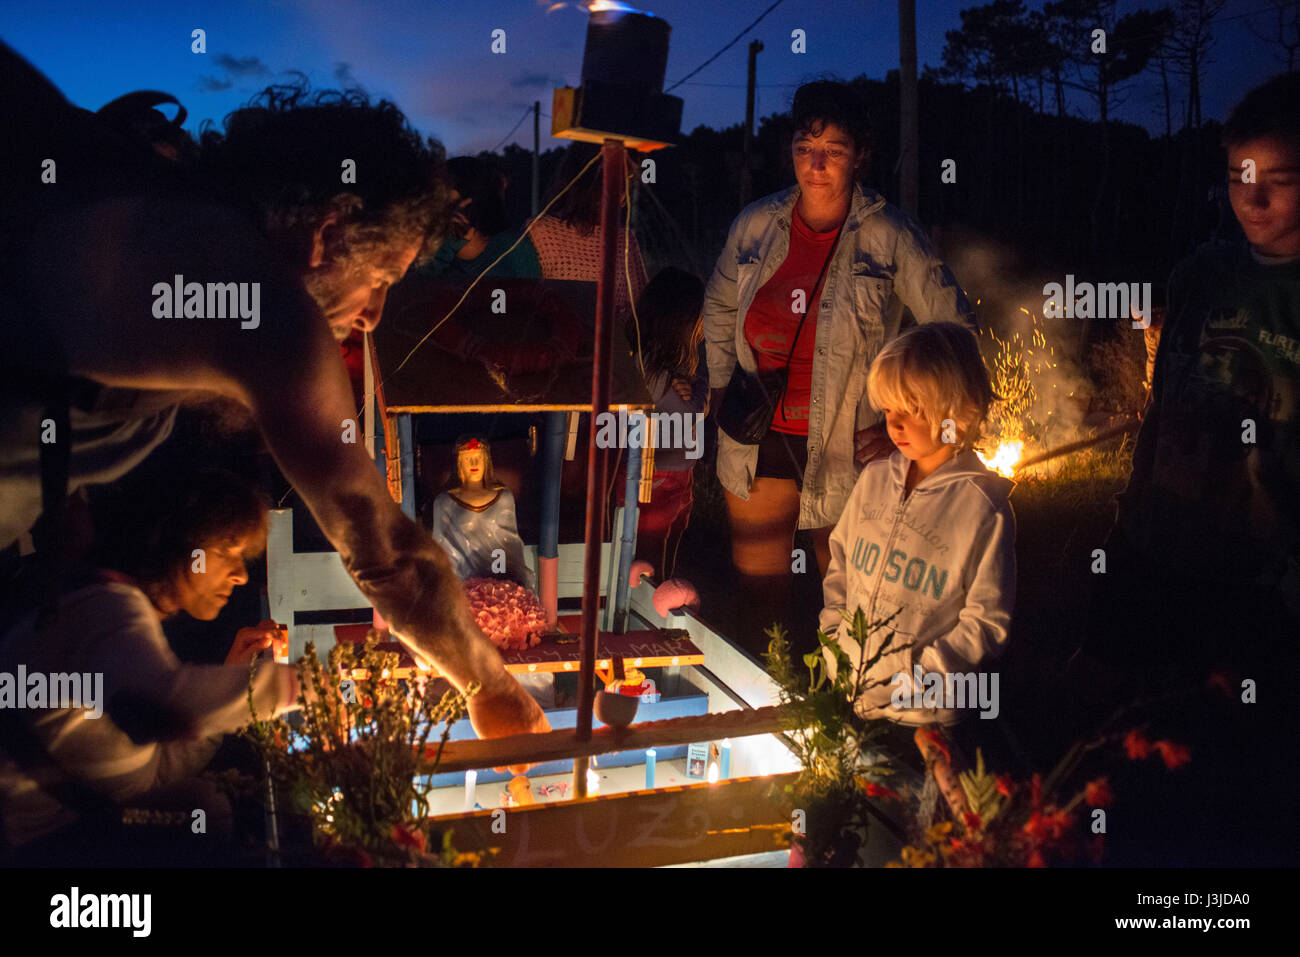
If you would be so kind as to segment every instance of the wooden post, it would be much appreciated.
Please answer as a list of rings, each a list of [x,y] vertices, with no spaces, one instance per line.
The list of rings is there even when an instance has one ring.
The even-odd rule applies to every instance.
[[[756,55],[763,50],[763,45],[758,39],[749,43],[746,109],[740,183],[740,207],[743,208],[749,204],[752,194],[752,172],[751,168],[756,78]]]
[[[566,413],[553,411],[545,414],[545,428],[542,453],[542,491],[540,532],[538,546],[538,576],[540,596],[546,616],[547,630],[554,631],[558,625],[558,540],[559,516],[566,422]]]
[[[629,442],[624,489],[625,500],[615,587],[613,631],[620,634],[626,632],[630,596],[629,577],[636,544],[638,501],[641,482],[641,447]],[[654,420],[635,411],[632,415],[641,416],[647,435],[653,427]]]
[[[531,174],[531,216],[536,217],[539,211],[540,144],[539,125],[540,101],[535,101],[533,113],[533,156]]]
[[[619,219],[619,203],[625,178],[625,148],[621,141],[612,138],[604,140],[602,164],[601,233],[601,269],[598,283],[592,380],[592,420],[589,431],[582,619],[580,636],[580,667],[575,737],[580,742],[591,738],[594,700],[593,684],[598,636],[597,617],[599,603],[602,527],[607,471],[607,456],[597,443],[599,431],[595,417],[609,408],[610,383]],[[587,759],[575,759],[573,788],[575,798],[586,797]]]
[[[919,200],[919,111],[918,98],[915,0],[898,0],[900,36],[900,164],[899,205],[906,212],[917,215]]]

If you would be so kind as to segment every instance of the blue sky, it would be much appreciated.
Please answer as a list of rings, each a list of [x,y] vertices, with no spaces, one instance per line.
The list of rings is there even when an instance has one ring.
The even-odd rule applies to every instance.
[[[220,3],[107,0],[7,0],[0,9],[0,36],[49,76],[73,102],[93,109],[129,89],[154,88],[174,93],[189,108],[192,129],[204,118],[219,119],[262,87],[296,69],[309,75],[314,85],[336,87],[349,80],[395,100],[421,131],[441,138],[452,155],[497,147],[535,98],[549,114],[552,87],[578,83],[587,16],[572,5],[550,12],[536,0],[232,0]],[[821,73],[882,78],[898,58],[896,3],[891,0],[786,0],[753,31],[675,93],[685,99],[683,130],[702,124],[723,127],[743,120],[746,49],[750,39],[760,39],[758,115],[785,110],[797,83]],[[641,5],[673,26],[667,75],[669,85],[700,65],[767,7],[771,0],[642,0]],[[1229,0],[1212,59],[1204,85],[1204,116],[1219,119],[1243,92],[1281,67],[1267,48],[1247,30],[1245,14],[1268,9],[1268,0]],[[940,63],[945,31],[959,26],[959,11],[976,0],[917,0],[919,58],[922,65]],[[1163,116],[1155,75],[1133,91],[1116,116],[1162,130]],[[197,26],[207,31],[207,54],[192,54],[190,33]],[[807,32],[807,54],[791,53],[790,34],[796,27]],[[506,30],[507,53],[490,52],[492,29]],[[531,146],[531,121],[524,121],[510,140]],[[542,119],[542,148],[559,145]],[[1121,11],[1142,5],[1124,0]]]

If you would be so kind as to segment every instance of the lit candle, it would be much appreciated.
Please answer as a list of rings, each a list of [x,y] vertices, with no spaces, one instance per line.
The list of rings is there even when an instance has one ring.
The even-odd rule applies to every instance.
[[[720,776],[725,779],[729,777],[731,753],[731,743],[729,739],[725,739],[721,742],[720,753]]]
[[[646,774],[645,785],[646,789],[653,789],[655,786],[656,763],[657,753],[655,749],[651,748],[646,750]]]
[[[589,768],[587,772],[587,790],[588,796],[596,796],[599,792],[599,785],[600,779],[598,773],[593,769]]]
[[[465,800],[464,807],[465,811],[469,811],[473,810],[476,802],[477,770],[468,770],[465,776]]]
[[[716,783],[719,779],[719,767],[717,762],[711,761],[708,766],[707,773],[707,782],[711,784]]]

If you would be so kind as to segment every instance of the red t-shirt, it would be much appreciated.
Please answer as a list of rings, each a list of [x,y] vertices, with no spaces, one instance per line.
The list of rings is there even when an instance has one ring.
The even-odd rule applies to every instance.
[[[800,217],[796,203],[793,213],[789,252],[783,263],[757,293],[745,318],[745,336],[755,355],[759,372],[778,369],[784,366],[802,317],[795,310],[795,290],[803,290],[807,314],[789,365],[788,386],[773,418],[772,429],[790,434],[807,435],[811,395],[811,383],[819,291],[813,288],[839,231],[815,232]]]

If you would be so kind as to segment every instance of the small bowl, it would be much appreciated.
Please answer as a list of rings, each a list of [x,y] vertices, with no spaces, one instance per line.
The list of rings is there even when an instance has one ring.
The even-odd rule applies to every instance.
[[[616,728],[625,728],[632,723],[637,712],[639,699],[615,693],[610,693],[602,690],[597,692],[594,705],[594,713],[596,718],[608,726]]]

